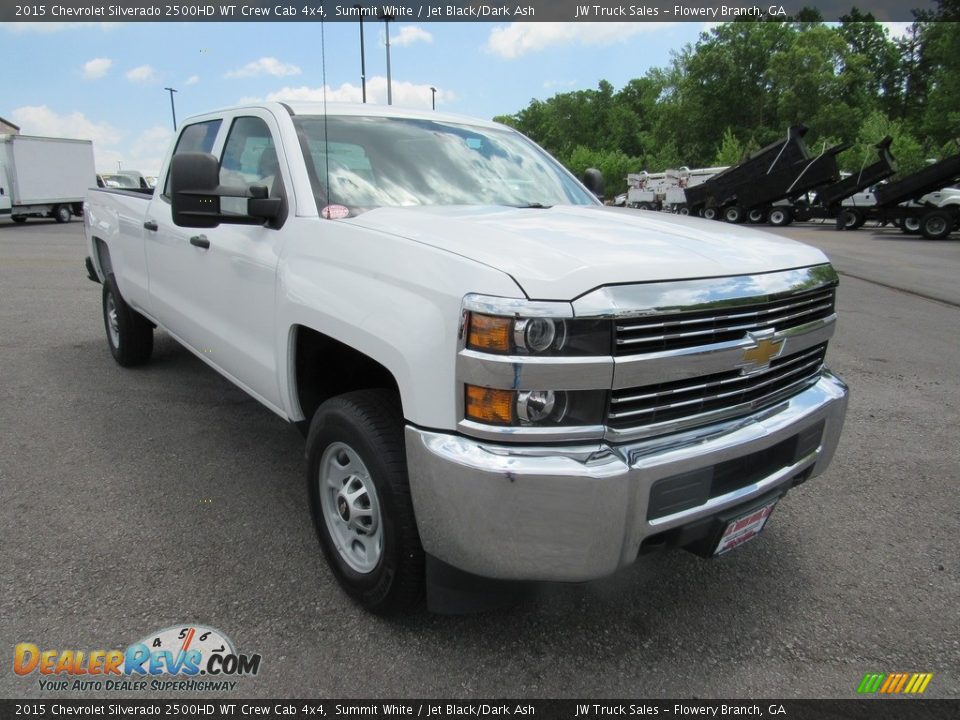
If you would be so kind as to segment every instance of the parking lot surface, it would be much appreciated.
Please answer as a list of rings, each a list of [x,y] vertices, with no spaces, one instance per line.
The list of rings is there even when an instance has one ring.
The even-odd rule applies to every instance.
[[[307,511],[301,435],[160,332],[152,363],[132,371],[119,368],[108,354],[100,312],[100,286],[85,279],[82,224],[33,221],[19,227],[4,219],[0,223],[0,572],[0,646],[7,657],[0,675],[0,697],[84,697],[76,693],[42,693],[35,674],[21,679],[10,670],[14,644],[30,641],[45,649],[121,649],[161,627],[197,622],[223,630],[241,652],[262,654],[260,675],[241,680],[234,697],[852,697],[865,672],[932,672],[928,697],[960,697],[960,492],[960,347],[960,242],[913,240],[891,230],[838,233],[828,227],[794,226],[778,232],[823,247],[844,273],[839,294],[839,328],[827,360],[853,389],[847,427],[829,473],[794,490],[780,503],[762,537],[720,560],[706,561],[681,551],[648,556],[615,577],[585,585],[554,585],[513,609],[450,618],[424,613],[393,621],[362,613],[338,588],[321,557]]]

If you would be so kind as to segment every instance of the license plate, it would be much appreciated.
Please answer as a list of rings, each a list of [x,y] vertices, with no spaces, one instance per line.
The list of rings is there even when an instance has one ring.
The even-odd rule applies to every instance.
[[[723,532],[713,555],[720,555],[730,551],[756,537],[764,527],[778,500],[774,500],[764,505],[754,509],[729,522]]]

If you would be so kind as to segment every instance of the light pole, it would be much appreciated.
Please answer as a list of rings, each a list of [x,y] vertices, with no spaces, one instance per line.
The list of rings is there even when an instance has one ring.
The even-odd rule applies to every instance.
[[[432,109],[435,110],[436,106],[435,99],[436,93],[437,91],[435,87],[431,86],[430,89],[432,96]]]
[[[175,133],[177,129],[176,115],[175,112],[174,98],[173,95],[178,91],[171,87],[166,87],[165,90],[169,92],[170,96],[171,109],[173,122],[173,127]]]
[[[390,20],[393,19],[393,15],[384,12],[383,17],[385,23],[386,35],[386,61],[387,83],[387,101],[388,105],[392,105],[392,90],[391,67],[390,45],[389,24]]]
[[[354,5],[354,7],[360,11],[359,18],[360,45],[361,61],[361,71],[362,99],[363,103],[367,103],[366,88],[365,65],[364,34],[363,25],[363,7],[360,5]]]

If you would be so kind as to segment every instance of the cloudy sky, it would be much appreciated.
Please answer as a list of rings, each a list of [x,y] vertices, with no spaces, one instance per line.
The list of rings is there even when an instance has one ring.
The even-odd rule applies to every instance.
[[[173,134],[168,87],[175,88],[177,119],[254,99],[322,99],[325,61],[328,101],[361,101],[359,25],[351,22],[313,23],[0,23],[0,67],[5,68],[0,114],[30,134],[93,139],[98,170],[135,169],[154,174]],[[474,23],[390,24],[393,104],[428,109],[435,86],[437,109],[485,118],[517,112],[533,98],[547,98],[558,92],[595,87],[604,78],[618,88],[647,69],[669,63],[670,53],[697,39],[704,26],[700,23]],[[368,102],[386,103],[386,70],[383,23],[366,21],[365,30]]]

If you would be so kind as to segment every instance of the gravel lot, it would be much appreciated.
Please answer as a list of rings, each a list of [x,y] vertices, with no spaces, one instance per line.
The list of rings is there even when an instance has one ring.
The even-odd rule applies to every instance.
[[[650,556],[613,578],[587,585],[546,587],[537,599],[505,611],[455,618],[422,614],[392,622],[359,612],[339,590],[321,559],[307,511],[300,435],[162,334],[158,335],[154,362],[138,370],[122,370],[109,357],[100,315],[100,288],[84,277],[82,223],[0,224],[0,576],[0,647],[7,657],[0,675],[0,697],[40,696],[36,675],[19,679],[9,665],[15,643],[34,642],[43,648],[106,649],[125,646],[160,628],[192,621],[224,630],[242,652],[263,654],[261,675],[243,680],[234,696],[443,697],[852,697],[864,672],[933,672],[928,697],[960,697],[960,498],[956,489],[960,473],[960,242],[914,240],[888,230],[839,233],[828,227],[790,227],[779,232],[824,247],[844,275],[839,296],[840,325],[828,361],[853,389],[844,439],[830,473],[792,492],[778,508],[763,538],[716,562],[679,552]]]

